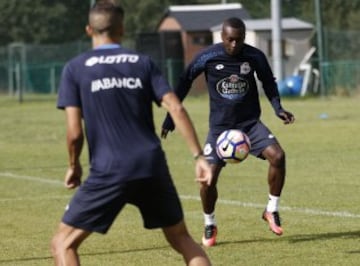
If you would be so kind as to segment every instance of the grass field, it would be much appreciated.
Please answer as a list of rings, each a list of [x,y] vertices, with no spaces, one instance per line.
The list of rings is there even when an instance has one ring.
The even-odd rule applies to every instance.
[[[214,265],[359,265],[360,259],[360,155],[360,110],[359,97],[347,98],[299,99],[283,99],[284,106],[296,115],[297,123],[286,127],[274,115],[267,101],[263,99],[263,120],[278,138],[287,154],[287,178],[281,201],[281,211],[285,233],[281,238],[269,233],[267,225],[259,218],[267,200],[267,163],[251,157],[239,165],[230,165],[225,168],[219,182],[219,200],[216,212],[219,230],[217,247],[206,249]],[[74,192],[65,190],[62,185],[67,159],[65,146],[64,113],[55,109],[55,98],[38,98],[20,103],[3,95],[0,101],[1,124],[0,137],[0,265],[52,265],[49,249],[49,241],[68,201]],[[141,265],[183,265],[182,258],[168,247],[160,230],[150,231],[143,229],[139,213],[134,207],[128,206],[123,210],[107,236],[92,235],[80,250],[83,265],[103,266],[114,265],[136,266]],[[178,191],[181,196],[187,224],[193,236],[200,242],[203,226],[203,221],[197,185],[194,181],[192,156],[175,131],[163,143]],[[208,103],[206,97],[187,98],[186,103],[203,143],[207,130]],[[158,133],[165,113],[162,109],[154,108]],[[82,155],[83,166],[88,167],[86,149]]]

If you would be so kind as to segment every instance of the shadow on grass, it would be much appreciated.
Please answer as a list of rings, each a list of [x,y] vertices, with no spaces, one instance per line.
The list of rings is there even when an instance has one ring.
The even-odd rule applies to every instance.
[[[339,232],[315,234],[305,234],[285,236],[270,238],[265,238],[248,240],[230,241],[222,241],[217,243],[217,246],[232,244],[248,244],[254,243],[277,242],[288,242],[292,244],[300,243],[308,241],[319,241],[335,239],[339,238],[350,239],[360,239],[360,231],[350,231],[348,232]],[[360,255],[360,250],[348,251],[349,254],[359,253]]]
[[[81,257],[94,256],[104,255],[119,254],[124,254],[142,252],[150,251],[159,250],[170,248],[170,247],[171,246],[167,245],[165,246],[153,247],[149,248],[145,248],[122,250],[121,251],[117,250],[113,250],[97,252],[87,253],[83,253],[79,252],[80,254],[80,259]],[[32,261],[41,261],[50,260],[54,259],[50,256],[45,256],[41,257],[25,257],[21,258],[5,259],[0,259],[0,264],[7,263],[5,264],[9,265],[9,263],[16,263]]]
[[[302,242],[311,241],[318,241],[335,239],[340,238],[351,238],[358,239],[360,236],[360,231],[351,231],[349,232],[321,233],[322,234],[306,234],[287,236],[268,238],[233,241],[224,241],[218,242],[216,246],[224,246],[234,244],[249,244],[253,243],[276,242],[283,242],[285,241],[294,244]],[[113,250],[97,252],[87,253],[80,253],[80,257],[91,256],[107,255],[116,254],[122,254],[142,252],[158,250],[169,248],[167,244],[166,246],[161,246],[148,248],[144,248],[125,250]],[[42,257],[27,257],[23,258],[3,259],[0,260],[0,263],[11,263],[31,261],[52,260],[52,256],[46,256]],[[360,254],[360,250],[354,250],[346,252],[348,254]]]
[[[325,240],[333,239],[338,238],[359,238],[360,236],[360,231],[352,231],[348,232],[341,232],[327,233],[317,234],[313,234],[305,235],[307,234],[299,235],[295,235],[287,237],[287,240],[291,243],[295,243],[308,241]]]
[[[299,235],[295,235],[291,237],[288,239],[290,243],[295,243],[310,241],[328,240],[340,238],[349,239],[359,239],[360,237],[360,231],[351,231],[349,232],[341,232],[327,233],[319,234]],[[344,253],[351,254],[359,254],[360,256],[360,249],[356,250],[352,250]]]

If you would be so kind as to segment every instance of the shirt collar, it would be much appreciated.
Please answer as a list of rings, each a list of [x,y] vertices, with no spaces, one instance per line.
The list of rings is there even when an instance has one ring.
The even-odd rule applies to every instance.
[[[96,49],[94,50],[103,49],[112,49],[119,48],[122,46],[119,44],[111,43],[113,44],[106,44],[100,45],[93,49]]]

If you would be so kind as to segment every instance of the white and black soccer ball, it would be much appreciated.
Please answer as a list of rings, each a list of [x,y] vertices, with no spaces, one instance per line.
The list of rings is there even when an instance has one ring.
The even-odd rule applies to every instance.
[[[217,139],[216,146],[216,151],[218,155],[224,162],[231,163],[238,163],[246,159],[249,153],[251,146],[250,140],[246,134],[240,130],[236,129],[229,129],[221,133]]]

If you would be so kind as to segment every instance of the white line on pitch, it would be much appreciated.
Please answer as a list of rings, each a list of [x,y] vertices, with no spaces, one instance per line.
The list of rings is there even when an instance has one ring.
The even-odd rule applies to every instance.
[[[12,202],[17,201],[38,201],[36,202],[42,201],[57,200],[68,199],[72,196],[70,195],[59,195],[57,196],[36,197],[26,197],[8,198],[0,198],[0,203]]]
[[[289,211],[299,213],[303,213],[307,214],[325,216],[329,216],[345,218],[360,218],[360,214],[355,214],[348,212],[344,211],[340,212],[334,212],[318,210],[315,209],[301,208],[282,206],[280,207],[282,211]],[[252,208],[259,208],[263,209],[265,205],[263,204],[249,203],[232,200],[217,199],[217,203],[221,204],[238,206]],[[194,196],[181,195],[180,197],[185,200],[196,200],[200,201],[200,197]]]
[[[0,173],[0,177],[9,177],[9,178],[25,180],[34,181],[42,183],[46,183],[56,185],[63,185],[64,183],[60,181],[56,180],[52,180],[43,178],[29,176],[19,175],[14,174],[6,172],[2,172],[4,173]]]
[[[299,213],[303,213],[312,215],[329,216],[345,218],[360,218],[360,214],[356,214],[345,211],[339,212],[335,212],[327,211],[312,209],[281,206],[281,211],[287,211]],[[5,172],[1,173],[0,171],[0,177],[4,177],[25,180],[27,180],[44,183],[55,185],[59,185],[63,186],[63,182],[56,180],[51,180],[43,178],[28,176],[18,175],[10,173]],[[221,204],[238,206],[252,208],[264,208],[264,204],[249,203],[232,200],[219,199],[217,202]],[[180,198],[186,200],[195,200],[200,201],[200,197],[196,196],[186,195],[180,195]],[[13,200],[18,200],[17,198]],[[5,199],[8,201],[9,199]]]

